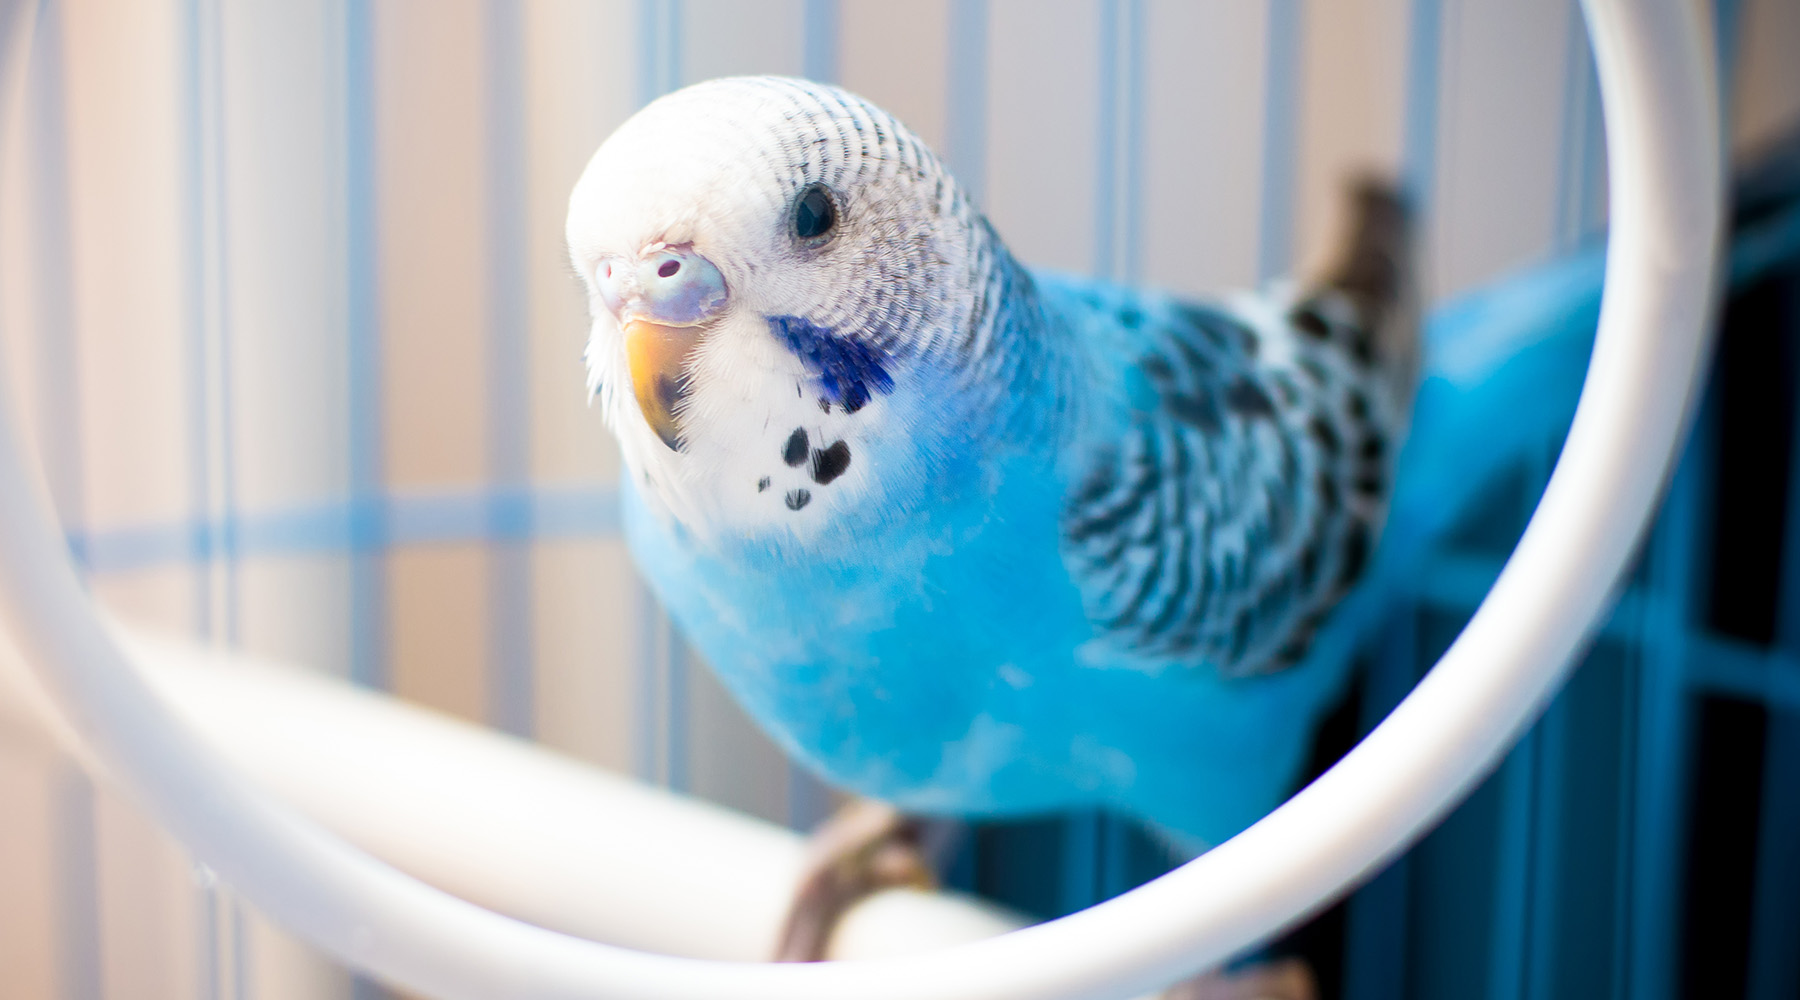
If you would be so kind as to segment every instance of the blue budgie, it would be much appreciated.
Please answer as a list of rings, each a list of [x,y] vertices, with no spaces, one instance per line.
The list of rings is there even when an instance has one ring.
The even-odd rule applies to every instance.
[[[921,814],[986,817],[1099,805],[1138,816],[1197,848],[1234,835],[1291,792],[1319,717],[1341,693],[1356,635],[1377,616],[1383,584],[1398,577],[1453,508],[1444,498],[1472,486],[1533,437],[1523,415],[1507,422],[1517,444],[1458,436],[1537,393],[1566,399],[1581,375],[1582,346],[1551,345],[1485,396],[1480,386],[1517,344],[1475,345],[1436,371],[1404,460],[1419,341],[1408,304],[1405,213],[1375,186],[1359,189],[1351,247],[1323,283],[1275,286],[1208,304],[1021,266],[930,148],[889,114],[838,88],[786,78],[736,78],[697,84],[653,102],[617,130],[596,154],[571,196],[567,241],[591,305],[590,386],[623,451],[622,501],[628,542],[657,595],[724,683],[784,750],[835,785]]]

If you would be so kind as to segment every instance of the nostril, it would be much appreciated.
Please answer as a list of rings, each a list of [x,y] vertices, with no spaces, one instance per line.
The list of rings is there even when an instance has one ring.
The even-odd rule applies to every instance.
[[[603,274],[606,279],[611,279],[613,275],[613,264],[609,261],[604,266],[604,270]]]
[[[626,259],[619,261],[620,277],[629,288],[627,294],[633,312],[654,317],[659,322],[674,325],[691,325],[710,319],[722,309],[727,298],[725,282],[717,268],[702,256],[684,249],[677,250],[658,245],[647,248],[637,260]]]

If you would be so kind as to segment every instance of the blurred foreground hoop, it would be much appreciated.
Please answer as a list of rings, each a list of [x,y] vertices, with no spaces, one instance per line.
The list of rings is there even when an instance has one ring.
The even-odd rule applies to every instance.
[[[1709,31],[1687,0],[1583,0],[1606,112],[1612,221],[1599,334],[1574,424],[1542,501],[1502,575],[1455,644],[1394,713],[1330,771],[1240,836],[1150,884],[1070,917],[981,942],[906,959],[803,965],[717,963],[645,954],[559,935],[480,908],[400,873],[328,834],[243,780],[182,727],[103,627],[26,468],[10,412],[0,408],[0,620],[95,759],[166,827],[262,912],[342,960],[407,989],[455,1000],[599,997],[662,1000],[839,1000],[1116,998],[1149,989],[1210,965],[1315,911],[1412,843],[1485,775],[1552,696],[1613,593],[1677,453],[1704,358],[1720,210],[1720,146]]]

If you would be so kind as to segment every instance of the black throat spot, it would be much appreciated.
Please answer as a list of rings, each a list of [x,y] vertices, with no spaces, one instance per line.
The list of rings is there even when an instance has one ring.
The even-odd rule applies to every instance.
[[[790,467],[798,467],[806,460],[809,448],[809,438],[804,428],[795,428],[788,438],[782,449],[782,456],[784,463]]]
[[[830,483],[843,474],[851,463],[851,451],[846,441],[840,440],[825,449],[811,451],[810,474],[815,483],[822,486]]]

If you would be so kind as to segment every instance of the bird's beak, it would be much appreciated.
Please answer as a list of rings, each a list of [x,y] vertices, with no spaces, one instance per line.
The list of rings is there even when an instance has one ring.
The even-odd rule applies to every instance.
[[[674,410],[688,394],[686,369],[700,340],[702,331],[699,327],[662,325],[643,319],[633,319],[622,326],[635,396],[648,425],[671,450],[681,451],[682,447]]]
[[[723,276],[712,263],[688,246],[672,246],[658,242],[631,256],[604,258],[596,273],[598,290],[607,307],[620,321],[634,394],[648,426],[669,449],[680,452],[684,449],[675,411],[691,390],[689,367],[698,344],[728,307],[729,295]]]

